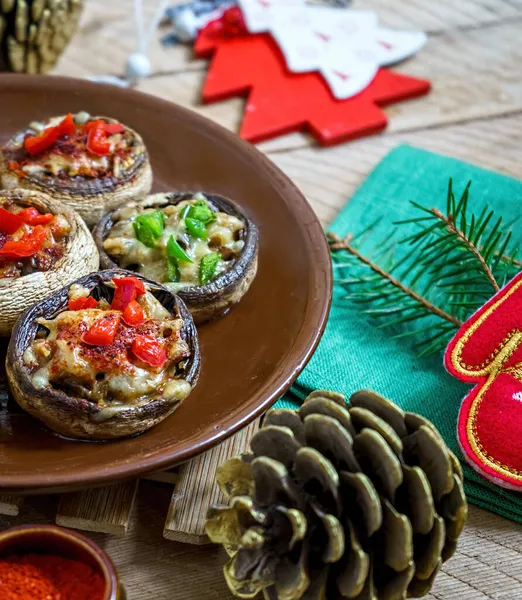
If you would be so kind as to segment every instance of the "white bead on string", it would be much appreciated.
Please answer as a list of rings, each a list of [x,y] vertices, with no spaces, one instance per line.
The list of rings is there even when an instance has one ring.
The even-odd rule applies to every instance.
[[[125,76],[130,84],[134,84],[150,75],[152,70],[150,61],[147,55],[147,49],[152,38],[159,24],[165,13],[168,4],[167,0],[162,1],[147,31],[145,29],[143,14],[143,4],[142,0],[134,0],[134,15],[136,28],[137,44],[137,51],[128,56],[126,63]]]
[[[151,64],[149,59],[146,54],[139,52],[128,55],[125,71],[125,78],[131,83],[135,83],[147,77],[151,74]]]
[[[143,7],[142,0],[134,0],[134,16],[136,28],[136,51],[128,56],[126,62],[124,77],[115,77],[111,75],[90,77],[89,79],[93,81],[115,85],[122,87],[127,87],[130,85],[134,85],[151,74],[152,69],[150,61],[147,55],[147,50],[150,42],[160,22],[165,14],[168,4],[168,0],[163,0],[159,6],[157,11],[147,31],[145,29],[143,14]]]

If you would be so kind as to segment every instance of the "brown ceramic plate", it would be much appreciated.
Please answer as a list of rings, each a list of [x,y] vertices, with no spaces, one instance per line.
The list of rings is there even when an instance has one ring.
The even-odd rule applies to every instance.
[[[221,319],[200,327],[202,371],[198,386],[175,414],[140,437],[107,443],[72,442],[53,435],[35,420],[22,412],[8,396],[3,369],[0,373],[0,491],[46,492],[105,484],[172,466],[212,447],[259,415],[279,398],[301,371],[318,343],[326,322],[331,294],[331,270],[328,250],[321,227],[312,210],[296,187],[262,154],[227,131],[194,113],[162,100],[138,92],[71,79],[50,77],[3,75],[0,79],[0,142],[4,143],[12,134],[30,121],[58,114],[86,110],[93,114],[104,114],[118,118],[142,134],[150,152],[155,179],[154,192],[203,190],[227,196],[239,203],[260,228],[259,272],[250,290],[239,304]]]

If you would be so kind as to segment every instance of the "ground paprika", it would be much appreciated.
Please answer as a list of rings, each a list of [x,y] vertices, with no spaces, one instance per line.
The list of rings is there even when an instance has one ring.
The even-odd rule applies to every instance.
[[[82,562],[53,555],[28,554],[21,556],[12,556],[0,559],[0,599],[5,600],[103,600],[105,587],[102,576],[92,567]]]

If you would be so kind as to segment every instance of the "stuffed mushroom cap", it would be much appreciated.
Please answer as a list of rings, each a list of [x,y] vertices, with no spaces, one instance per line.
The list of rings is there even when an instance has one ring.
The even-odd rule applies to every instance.
[[[105,213],[130,200],[143,197],[150,191],[152,184],[152,173],[148,153],[142,138],[136,131],[112,118],[81,112],[75,115],[63,115],[51,118],[43,122],[33,122],[13,135],[0,151],[0,179],[5,189],[21,188],[45,192],[76,210],[90,226],[94,225]],[[97,127],[96,134],[91,133]]]
[[[97,270],[99,266],[99,255],[93,239],[83,219],[69,207],[41,192],[29,190],[0,191],[0,207],[14,204],[24,208],[33,207],[43,214],[48,213],[66,220],[70,227],[65,241],[62,255],[49,270],[39,270],[17,277],[0,277],[0,336],[9,335],[19,315],[30,306],[62,288],[65,284]]]
[[[160,282],[180,296],[191,312],[196,324],[201,324],[224,314],[244,296],[250,287],[257,273],[259,237],[258,228],[239,206],[225,197],[198,192],[194,193],[163,193],[151,195],[143,200],[129,203],[105,215],[92,231],[99,250],[102,268],[124,267],[144,274]],[[207,204],[217,217],[216,221],[209,226],[210,247],[204,248],[204,252],[217,256],[220,252],[223,259],[214,277],[207,281],[175,281],[165,277],[165,270],[153,268],[147,261],[163,260],[169,251],[170,235],[173,231],[177,246],[182,245],[181,252],[190,252],[184,242],[187,238],[188,229],[176,225],[178,234],[169,226],[171,215],[182,207],[193,202]],[[151,211],[163,211],[167,213],[164,235],[158,241],[155,248],[151,249],[131,239],[134,222],[142,213],[151,214]],[[220,239],[228,226],[227,220],[233,224],[235,238],[230,245]],[[131,242],[139,245],[137,259],[125,255],[125,249]],[[107,249],[114,235],[116,244],[122,242],[123,254],[117,249],[115,254]],[[183,276],[183,268],[195,267],[182,260],[179,264]],[[220,218],[224,220],[223,227],[217,227]],[[124,231],[123,238],[118,239],[119,231]],[[193,260],[197,254],[197,250],[192,252]],[[236,251],[230,251],[235,244]],[[202,262],[199,266],[201,276]],[[210,229],[215,226],[217,231]]]
[[[110,286],[112,279],[131,275],[144,282],[147,289],[174,318],[183,320],[178,337],[188,346],[189,355],[175,367],[175,375],[165,379],[167,386],[179,382],[178,391],[162,397],[162,391],[129,403],[94,402],[61,387],[52,385],[35,386],[35,371],[27,363],[26,354],[43,330],[38,320],[54,318],[68,310],[70,285],[28,309],[18,321],[13,331],[7,354],[6,367],[9,384],[14,397],[20,406],[34,417],[42,421],[51,429],[65,437],[88,440],[109,440],[142,433],[160,422],[173,413],[197,383],[200,367],[200,356],[197,332],[192,318],[183,301],[158,284],[127,271],[115,269],[93,273],[75,282],[76,286],[87,289],[94,298],[110,301],[114,293]]]

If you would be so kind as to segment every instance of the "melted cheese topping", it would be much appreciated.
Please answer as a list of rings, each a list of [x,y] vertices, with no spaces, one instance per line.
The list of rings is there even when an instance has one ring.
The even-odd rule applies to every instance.
[[[200,286],[200,267],[202,258],[208,254],[219,252],[221,256],[212,279],[216,278],[230,268],[245,246],[240,236],[245,229],[245,223],[236,217],[219,211],[214,211],[215,220],[206,226],[207,234],[205,240],[194,236],[188,231],[183,216],[187,208],[203,200],[211,208],[203,194],[196,194],[193,198],[161,209],[165,216],[164,230],[152,249],[137,239],[133,225],[138,215],[157,212],[156,208],[139,210],[135,208],[123,208],[115,214],[115,223],[104,243],[104,248],[108,255],[122,268],[131,268],[149,278],[162,283],[173,292],[189,287]],[[167,244],[172,235],[192,260],[192,263],[181,259],[177,263],[179,274],[179,281],[169,280],[168,269]]]
[[[132,147],[134,143],[134,134],[128,130],[121,134],[109,135],[105,141],[110,144],[109,154],[101,156],[89,152],[87,148],[87,134],[83,129],[85,119],[89,120],[89,115],[79,113],[76,117],[76,134],[59,138],[53,147],[35,156],[29,155],[24,148],[24,140],[27,135],[38,135],[46,128],[56,126],[63,120],[64,116],[57,117],[50,119],[44,123],[32,123],[28,131],[11,139],[2,149],[8,161],[9,170],[17,173],[19,177],[45,175],[57,176],[61,174],[73,177],[80,176],[90,178],[109,176],[119,177],[122,171],[131,168],[136,158],[132,154]],[[81,116],[80,123],[77,117]]]
[[[89,173],[94,170],[98,171],[108,171],[111,165],[110,156],[99,156],[84,154],[82,153],[77,155],[69,154],[58,154],[50,151],[46,156],[21,165],[20,169],[25,173],[29,175],[33,175],[41,173],[56,175],[62,171],[72,176]]]
[[[97,308],[74,311],[64,311],[52,320],[41,319],[37,321],[50,332],[46,338],[34,340],[24,353],[23,360],[33,371],[32,380],[35,387],[41,390],[51,386],[57,387],[72,395],[96,402],[100,406],[136,405],[158,397],[183,400],[190,391],[190,384],[176,376],[176,367],[190,355],[188,344],[179,336],[183,325],[182,319],[173,317],[151,293],[137,297],[147,320],[141,325],[132,328],[121,321],[113,342],[107,346],[94,346],[83,343],[81,337],[97,320],[112,313],[122,315],[119,311],[112,310],[106,301],[100,301]],[[132,343],[136,335],[145,335],[158,340],[167,352],[167,362],[161,368],[154,368],[136,359],[131,352]],[[71,286],[70,298],[87,297],[89,290],[79,286]]]

